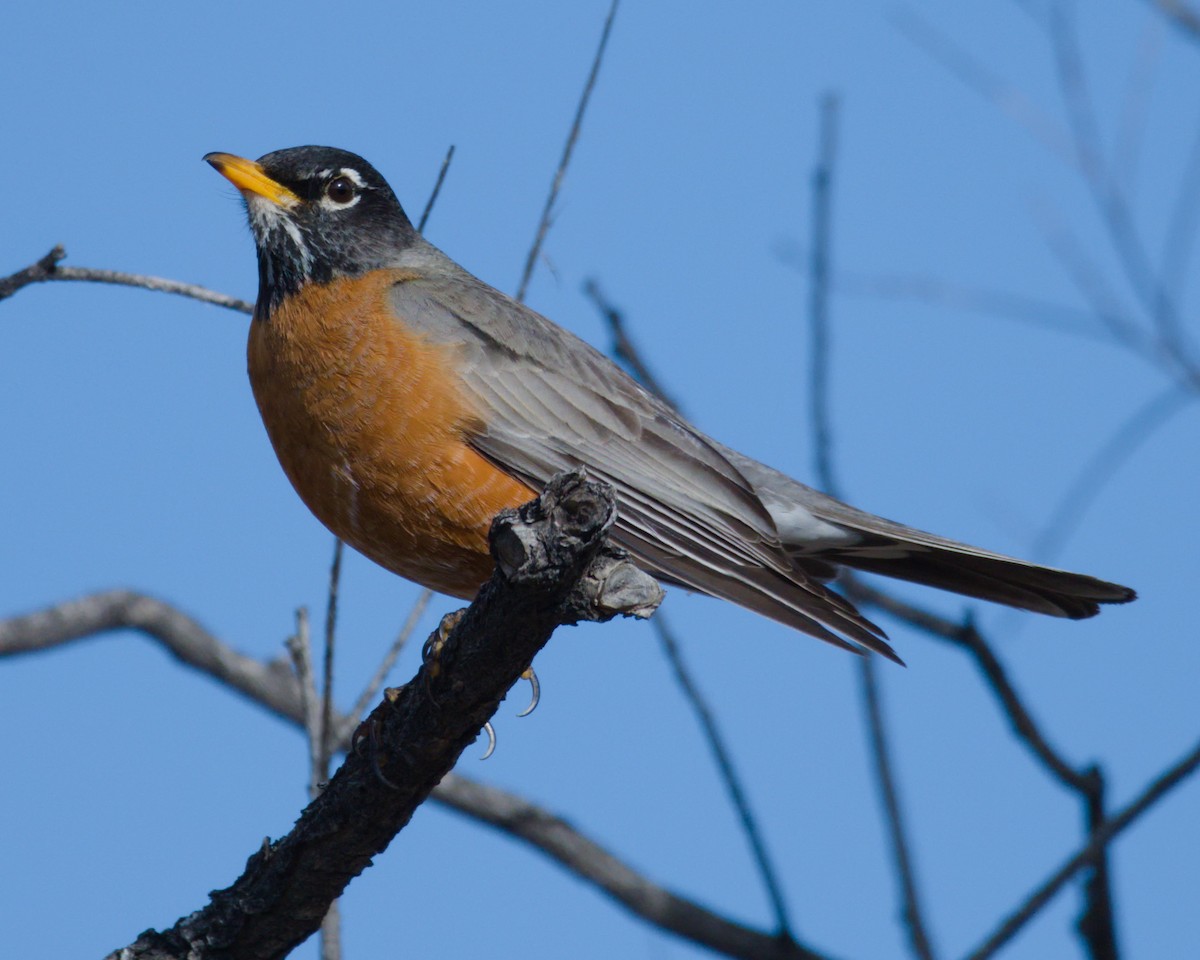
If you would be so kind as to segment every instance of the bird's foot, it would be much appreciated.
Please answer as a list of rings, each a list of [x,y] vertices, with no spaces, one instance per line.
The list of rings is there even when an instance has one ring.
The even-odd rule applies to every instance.
[[[442,674],[440,657],[451,634],[461,621],[466,613],[466,609],[459,609],[443,616],[438,626],[429,636],[422,648],[422,660],[426,668],[425,675],[426,690],[432,702],[436,705],[436,698],[433,693],[431,684]]]

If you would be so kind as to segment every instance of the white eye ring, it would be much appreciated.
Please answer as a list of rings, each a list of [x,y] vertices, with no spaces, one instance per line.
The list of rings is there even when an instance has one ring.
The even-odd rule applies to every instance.
[[[342,168],[326,181],[322,190],[319,202],[325,210],[344,210],[355,205],[361,198],[362,193],[367,187],[361,175],[351,168]],[[320,175],[327,175],[333,171],[321,171]]]

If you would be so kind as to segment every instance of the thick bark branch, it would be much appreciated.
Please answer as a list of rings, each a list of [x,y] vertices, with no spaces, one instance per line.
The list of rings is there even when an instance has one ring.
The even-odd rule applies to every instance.
[[[585,620],[606,620],[619,613],[648,613],[661,598],[661,589],[604,539],[616,513],[611,489],[576,472],[555,478],[541,497],[522,508],[502,513],[492,526],[491,541],[498,568],[467,611],[446,620],[432,639],[431,655],[411,682],[390,692],[362,726],[358,742],[326,789],[305,809],[292,832],[250,856],[245,872],[230,887],[212,894],[210,904],[163,932],[146,931],[135,943],[111,955],[122,960],[137,958],[281,958],[318,928],[331,902],[391,841],[482,728],[508,690],[559,625]]]

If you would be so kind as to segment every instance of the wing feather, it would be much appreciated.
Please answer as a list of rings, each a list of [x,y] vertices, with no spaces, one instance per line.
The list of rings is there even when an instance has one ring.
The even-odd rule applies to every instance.
[[[856,650],[864,646],[896,659],[881,630],[804,569],[787,551],[772,516],[743,472],[717,447],[595,349],[528,308],[477,280],[431,250],[420,254],[434,269],[413,271],[391,289],[392,306],[408,325],[432,340],[455,348],[463,387],[477,409],[488,412],[469,440],[478,451],[511,475],[538,489],[556,473],[581,466],[615,487],[619,506],[614,538],[654,574],[669,582],[735,602],[834,644]]]

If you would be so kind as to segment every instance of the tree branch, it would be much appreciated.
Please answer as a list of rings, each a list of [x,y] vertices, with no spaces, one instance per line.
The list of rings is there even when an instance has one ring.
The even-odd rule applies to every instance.
[[[830,263],[832,251],[832,187],[836,156],[839,102],[835,95],[827,94],[821,99],[817,162],[812,177],[813,211],[811,257],[809,267],[810,289],[809,314],[810,349],[809,390],[809,419],[813,432],[815,471],[822,488],[837,497],[839,488],[834,466],[830,395],[831,342],[829,316]],[[879,790],[901,904],[901,913],[912,954],[920,960],[933,960],[933,949],[926,927],[906,823],[899,797],[875,670],[874,657],[868,654],[858,662],[862,706],[865,716],[876,784]]]
[[[1114,816],[1102,823],[1090,834],[1088,843],[1070,858],[1041,885],[978,947],[967,956],[965,960],[984,960],[994,955],[1002,947],[1059,892],[1079,870],[1093,863],[1106,850],[1107,845],[1177,785],[1200,768],[1200,743],[1148,785],[1139,797]]]
[[[666,620],[660,614],[652,624],[672,670],[676,683],[696,718],[747,841],[773,911],[779,941],[790,941],[793,937],[789,915],[780,880],[735,764],[713,712],[691,675],[682,651]],[[596,280],[590,279],[584,283],[584,292],[592,301],[608,327],[613,341],[612,352],[640,384],[676,409],[681,409],[664,390],[627,332],[623,314],[604,297]]]
[[[663,597],[657,583],[630,563],[623,551],[608,545],[605,536],[616,515],[613,490],[579,472],[557,476],[539,498],[517,510],[506,510],[495,519],[490,537],[497,569],[466,612],[446,619],[434,638],[432,654],[411,683],[390,692],[364,724],[362,736],[326,789],[305,809],[292,832],[251,856],[244,874],[232,886],[211,895],[211,903],[164,932],[148,931],[114,958],[281,958],[317,929],[331,901],[386,847],[470,743],[557,626],[582,620],[604,621],[619,613],[648,615]]]
[[[518,302],[524,300],[533,271],[552,221],[553,208],[560,190],[582,127],[582,123],[601,67],[618,6],[619,0],[612,0],[588,77],[578,103],[575,116],[571,127],[543,209],[535,236],[529,251],[515,298]]]
[[[133,274],[110,270],[76,267],[65,267],[58,265],[66,256],[65,248],[59,245],[35,263],[0,280],[0,302],[30,284],[53,281],[80,281],[129,286],[160,292],[175,294],[246,314],[253,313],[253,304],[200,286],[148,275]]]
[[[733,922],[653,884],[572,827],[568,822],[516,797],[452,774],[440,785],[438,797],[448,805],[483,820],[507,832],[534,844],[575,874],[588,877],[609,896],[648,921],[727,956],[765,960],[820,960],[824,957],[783,936],[773,936]]]

